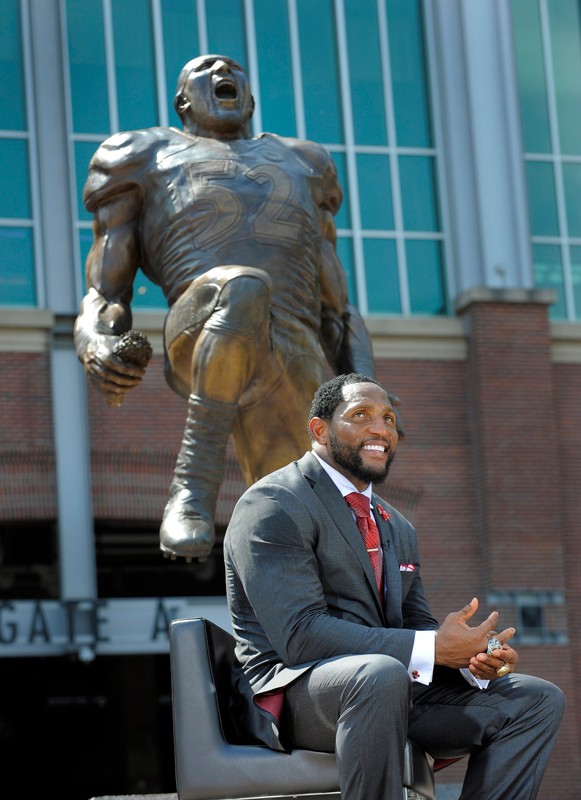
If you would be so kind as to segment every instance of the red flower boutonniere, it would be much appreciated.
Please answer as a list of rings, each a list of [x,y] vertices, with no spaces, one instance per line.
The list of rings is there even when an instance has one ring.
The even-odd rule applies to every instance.
[[[383,519],[383,520],[387,520],[391,515],[384,510],[382,506],[378,504],[377,506],[377,510],[380,515]]]

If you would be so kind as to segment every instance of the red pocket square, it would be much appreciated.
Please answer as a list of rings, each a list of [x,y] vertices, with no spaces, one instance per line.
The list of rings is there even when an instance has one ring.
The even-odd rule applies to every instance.
[[[414,572],[415,570],[415,564],[413,563],[406,563],[408,564],[403,563],[405,564],[400,564],[399,568],[401,572]]]

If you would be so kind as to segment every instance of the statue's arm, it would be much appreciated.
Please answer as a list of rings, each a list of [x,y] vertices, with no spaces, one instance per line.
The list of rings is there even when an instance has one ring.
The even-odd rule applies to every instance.
[[[130,329],[132,324],[131,302],[134,282],[140,259],[139,219],[141,204],[141,197],[138,189],[129,189],[102,200],[94,209],[94,240],[86,261],[87,293],[83,299],[75,325],[74,338],[77,355],[94,384],[107,395],[122,394],[139,383],[143,377],[144,368],[125,362],[114,354],[113,350],[121,335]]]

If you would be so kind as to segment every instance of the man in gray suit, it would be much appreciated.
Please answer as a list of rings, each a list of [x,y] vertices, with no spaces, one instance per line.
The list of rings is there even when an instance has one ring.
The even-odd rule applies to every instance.
[[[238,668],[234,675],[239,723],[251,738],[280,750],[299,748],[336,752],[342,800],[393,800],[401,798],[404,743],[409,736],[437,759],[470,755],[461,800],[529,800],[536,797],[565,707],[561,689],[539,678],[514,674],[519,655],[509,644],[514,627],[495,634],[498,612],[493,612],[477,627],[467,624],[479,606],[476,597],[460,611],[448,614],[441,626],[433,616],[423,590],[415,529],[400,513],[371,491],[371,484],[385,479],[397,446],[396,415],[385,389],[371,377],[353,373],[333,378],[316,390],[308,424],[313,451],[258,481],[243,494],[234,511],[224,542],[228,602],[237,643]],[[367,533],[380,537],[376,547],[364,540],[349,502],[359,506],[362,494],[372,502],[371,518],[361,522]],[[378,555],[380,574],[375,574],[371,559]]]

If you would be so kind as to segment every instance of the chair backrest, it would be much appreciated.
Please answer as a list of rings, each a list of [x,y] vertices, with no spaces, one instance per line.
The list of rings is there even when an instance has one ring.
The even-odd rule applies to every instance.
[[[229,633],[205,618],[173,620],[169,628],[176,781],[179,800],[227,800],[231,798],[256,798],[269,796],[296,797],[309,794],[331,797],[339,795],[339,787],[335,754],[296,749],[290,755],[258,745],[241,744],[228,711],[230,692],[230,673],[234,658],[234,639]],[[428,800],[434,800],[435,794],[431,759],[412,743],[407,743],[404,782],[411,790],[402,789],[402,796]]]
[[[234,639],[230,634],[204,618],[173,620],[169,627],[176,781],[179,800],[227,800],[231,798],[253,798],[272,795],[292,796],[313,793],[325,794],[339,792],[335,755],[297,749],[288,755],[259,745],[235,744],[236,734],[227,711],[230,688],[230,667],[233,657]]]

